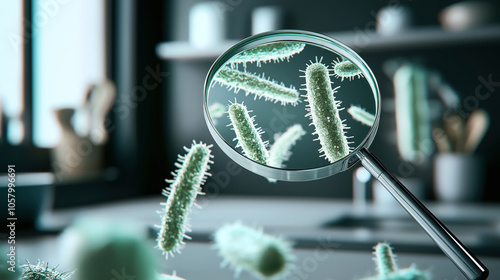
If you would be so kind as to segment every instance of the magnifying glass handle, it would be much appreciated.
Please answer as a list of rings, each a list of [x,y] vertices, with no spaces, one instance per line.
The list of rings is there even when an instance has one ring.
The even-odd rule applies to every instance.
[[[366,149],[363,149],[357,154],[363,165],[391,194],[420,225],[442,250],[462,272],[467,278],[473,280],[486,279],[489,273],[488,269],[455,237],[452,232],[447,229],[444,224],[439,221],[403,184],[383,166],[377,158]]]

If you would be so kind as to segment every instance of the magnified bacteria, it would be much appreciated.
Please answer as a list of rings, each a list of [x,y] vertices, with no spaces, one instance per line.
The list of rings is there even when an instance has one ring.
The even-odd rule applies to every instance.
[[[222,104],[217,102],[217,103],[212,104],[209,108],[209,111],[212,118],[215,119],[222,117],[226,111],[226,107]]]
[[[338,59],[332,62],[333,65],[334,75],[337,78],[341,78],[341,82],[345,79],[349,79],[350,80],[357,76],[359,78],[363,77],[363,75],[360,69],[353,63],[347,60],[343,60],[341,61]]]
[[[255,116],[250,118],[249,112],[244,104],[234,103],[230,105],[228,110],[233,130],[236,132],[236,139],[238,143],[236,147],[241,147],[245,155],[249,158],[262,164],[267,165],[268,163],[268,152],[266,148],[267,143],[262,141],[260,135],[263,133],[261,129],[257,127],[254,123]]]
[[[285,41],[266,44],[249,49],[235,55],[219,68],[212,80],[208,105],[213,123],[224,137],[232,137],[236,133],[236,145],[228,138],[226,142],[250,159],[270,167],[296,169],[302,166],[317,167],[344,159],[367,134],[375,121],[376,115],[370,113],[375,106],[370,85],[363,79],[353,79],[357,76],[363,77],[360,68],[349,60],[330,50],[315,45],[292,41]],[[240,104],[233,103],[231,92],[238,93],[241,89],[246,95],[237,98]],[[332,75],[347,82],[334,88]],[[343,112],[342,102],[356,105]],[[230,115],[229,122],[219,117],[225,111]],[[284,82],[279,82],[264,76],[264,72]],[[252,108],[252,117],[243,112],[246,108]],[[291,157],[294,148],[300,150],[297,156]],[[334,61],[332,66],[321,61]],[[316,153],[316,158],[305,156]],[[253,122],[259,120],[259,129]],[[227,131],[225,126],[229,127],[235,133]],[[226,104],[226,110],[222,109],[221,104]],[[271,102],[260,102],[260,98]],[[300,86],[304,92],[299,94]],[[278,133],[279,137],[271,138]]]
[[[223,67],[214,78],[215,81],[227,86],[229,90],[234,89],[235,92],[242,90],[246,91],[246,95],[250,94],[254,94],[256,99],[263,97],[266,101],[279,102],[283,105],[287,104],[296,105],[299,99],[299,93],[293,86],[287,87],[282,83],[264,77],[264,74],[258,75],[235,69],[228,67]]]
[[[351,105],[351,107],[347,110],[350,115],[351,115],[353,119],[367,126],[373,126],[373,125],[375,121],[375,116],[359,106]]]
[[[315,128],[315,132],[313,134],[318,136],[321,146],[319,151],[321,156],[326,158],[332,163],[346,156],[350,151],[349,143],[344,131],[347,129],[339,115],[340,107],[341,102],[335,99],[334,95],[337,88],[332,89],[331,84],[329,70],[320,60],[314,63],[310,63],[305,70],[306,88],[306,97],[308,104],[306,117],[310,117]]]
[[[291,149],[302,136],[306,134],[305,130],[304,130],[300,124],[295,124],[287,129],[284,133],[275,135],[275,139],[273,144],[270,149],[269,154],[269,160],[268,162],[270,166],[281,168],[284,167],[283,162],[287,161],[290,157],[292,153]]]
[[[275,42],[256,47],[241,53],[232,58],[229,62],[234,68],[235,64],[242,63],[246,68],[246,64],[255,62],[258,67],[260,67],[262,63],[272,62],[277,63],[285,60],[289,60],[293,55],[301,52],[305,48],[305,43],[295,42]]]
[[[250,117],[247,107],[242,104],[234,103],[229,106],[228,112],[232,127],[236,135],[235,139],[238,143],[236,147],[241,147],[245,155],[251,159],[262,164],[280,168],[284,166],[283,163],[289,159],[292,153],[291,149],[300,138],[306,133],[300,124],[296,124],[290,127],[282,134],[275,135],[275,141],[269,150],[267,150],[268,142],[262,140],[261,135],[263,132],[261,128],[257,127],[254,122],[255,116]],[[270,182],[276,182],[275,180],[269,179]]]

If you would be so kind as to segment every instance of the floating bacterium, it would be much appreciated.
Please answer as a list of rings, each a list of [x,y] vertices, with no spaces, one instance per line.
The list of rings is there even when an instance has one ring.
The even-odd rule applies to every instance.
[[[209,113],[214,124],[215,126],[217,123],[219,118],[223,116],[226,112],[226,106],[225,106],[220,103],[216,102],[209,106]]]
[[[309,64],[305,71],[306,85],[305,83],[307,94],[303,96],[307,98],[308,104],[306,106],[307,112],[306,117],[310,117],[315,128],[313,135],[317,135],[321,145],[320,151],[320,156],[324,157],[331,163],[332,163],[346,156],[350,151],[349,143],[344,131],[347,128],[344,123],[345,120],[341,120],[338,112],[344,108],[339,108],[341,102],[335,100],[334,95],[338,87],[332,90],[329,72],[327,66],[319,62]]]
[[[407,63],[398,68],[395,73],[393,78],[395,98],[395,104],[396,126],[398,150],[402,158],[407,161],[418,161],[423,155],[427,154],[428,146],[432,139],[432,127],[430,119],[428,96],[428,88],[427,83],[428,73],[427,69],[413,64]]]
[[[287,87],[282,83],[277,82],[264,77],[264,75],[260,76],[228,67],[222,67],[214,78],[214,80],[222,85],[226,85],[229,89],[229,90],[234,89],[235,92],[242,90],[246,91],[246,95],[255,94],[255,99],[263,97],[266,101],[269,100],[275,102],[281,102],[282,105],[289,104],[295,106],[299,101],[299,93],[293,86]]]
[[[209,113],[212,119],[216,119],[222,117],[226,112],[226,106],[225,106],[220,103],[216,102],[209,106]]]
[[[239,222],[226,225],[217,230],[215,234],[215,246],[223,260],[222,267],[229,265],[234,268],[237,276],[244,269],[260,279],[267,279],[285,275],[291,266],[293,259],[291,243],[281,238],[266,234],[260,229],[256,229],[246,226]]]
[[[305,43],[293,42],[275,42],[253,48],[243,52],[239,54],[232,58],[229,62],[233,68],[235,64],[242,63],[246,68],[246,63],[251,63],[255,62],[258,67],[261,67],[262,62],[266,63],[271,61],[277,63],[285,60],[289,60],[293,55],[301,52],[305,47]]]
[[[238,143],[236,147],[241,147],[246,157],[262,164],[267,165],[268,159],[268,152],[266,148],[267,142],[263,142],[260,136],[263,132],[260,127],[258,129],[254,123],[255,116],[251,117],[249,116],[249,112],[243,104],[234,103],[229,106],[228,112],[232,127],[236,134],[236,138],[235,139]]]
[[[353,63],[347,60],[340,61],[338,58],[335,62],[335,59],[332,63],[334,67],[334,76],[337,78],[341,78],[341,82],[345,78],[351,80],[355,77],[357,76],[358,78],[363,77],[363,75],[360,69]]]
[[[398,270],[397,265],[394,259],[394,255],[393,254],[392,249],[389,244],[385,242],[382,242],[377,244],[374,248],[374,252],[375,260],[378,271],[380,276],[386,276]]]
[[[202,143],[197,143],[193,141],[191,148],[183,147],[187,153],[185,156],[179,156],[178,162],[174,164],[178,169],[173,175],[174,180],[165,180],[171,185],[162,194],[168,197],[166,202],[161,205],[166,207],[162,214],[162,222],[157,240],[158,247],[162,249],[167,258],[169,254],[173,256],[173,252],[179,252],[184,245],[183,238],[191,238],[185,234],[190,230],[188,222],[189,215],[195,203],[196,196],[201,193],[201,186],[209,175],[208,171],[210,166],[212,157],[210,148],[213,146]]]
[[[378,275],[371,277],[361,279],[364,280],[430,280],[429,273],[418,270],[414,264],[407,268],[399,270],[395,261],[395,257],[389,244],[385,242],[382,242],[377,244],[374,248],[374,260],[376,264]]]
[[[55,270],[57,266],[52,269],[48,267],[48,262],[45,266],[42,261],[41,263],[39,260],[37,265],[30,264],[28,260],[26,264],[20,266],[21,272],[21,279],[30,280],[37,280],[41,279],[46,280],[65,280],[69,279],[74,273],[74,271],[66,272],[59,272]]]
[[[283,162],[288,160],[292,154],[291,149],[295,144],[302,136],[306,134],[305,130],[304,130],[300,124],[295,124],[287,129],[287,131],[282,134],[275,135],[275,140],[269,151],[269,165],[275,167],[280,168],[284,167]]]
[[[353,118],[355,120],[363,124],[372,127],[375,121],[375,116],[359,106],[351,105],[351,106],[347,111]]]

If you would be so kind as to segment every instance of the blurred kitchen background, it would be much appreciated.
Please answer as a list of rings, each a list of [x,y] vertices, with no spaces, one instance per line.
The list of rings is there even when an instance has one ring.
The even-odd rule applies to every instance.
[[[202,106],[205,77],[216,58],[237,41],[259,32],[280,29],[296,29],[317,32],[333,37],[353,48],[370,66],[378,81],[382,98],[380,126],[370,151],[440,218],[476,253],[497,264],[500,257],[500,182],[497,177],[500,164],[500,3],[496,1],[360,1],[219,0],[215,1],[61,0],[1,0],[0,37],[0,156],[2,195],[6,196],[7,166],[14,164],[19,186],[26,186],[28,195],[19,190],[18,213],[26,216],[24,227],[29,236],[57,232],[65,227],[63,219],[48,218],[40,223],[37,209],[22,210],[30,207],[69,217],[84,210],[98,212],[110,205],[126,205],[135,201],[162,201],[161,193],[178,157],[193,140],[214,143],[205,123]],[[418,237],[403,237],[401,233],[417,227],[383,190],[356,166],[332,177],[309,182],[281,182],[271,184],[264,178],[238,167],[215,145],[212,175],[205,185],[207,214],[193,218],[194,241],[208,241],[211,227],[227,218],[264,217],[256,223],[284,228],[295,224],[272,220],[273,212],[289,212],[307,225],[317,223],[322,229],[341,228],[345,236],[335,241],[344,249],[369,253],[375,241],[394,240],[394,246],[425,261],[423,253],[444,257],[422,231]],[[396,98],[409,92],[416,97],[413,108],[421,115],[407,118],[399,117]],[[401,86],[395,74],[404,66],[414,69],[407,77],[412,83]],[[298,246],[314,248],[315,235],[303,236],[296,239]],[[420,141],[403,137],[408,126],[423,131]],[[461,277],[450,262],[443,272],[436,269],[436,275]],[[204,227],[201,217],[209,218],[222,213],[218,221]],[[226,207],[239,206],[229,214]],[[352,230],[357,230],[359,239],[353,238]],[[383,235],[387,225],[391,234]],[[341,208],[331,206],[335,201]]]

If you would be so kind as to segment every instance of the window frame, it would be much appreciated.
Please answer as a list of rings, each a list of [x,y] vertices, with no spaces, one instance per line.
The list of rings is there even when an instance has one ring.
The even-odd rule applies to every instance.
[[[162,112],[163,104],[161,94],[162,86],[160,86],[135,108],[130,108],[130,117],[124,120],[120,116],[114,106],[109,115],[109,140],[105,147],[105,169],[99,178],[80,182],[54,182],[53,207],[60,208],[78,206],[159,193],[164,186],[164,174],[156,174],[159,168],[164,168],[166,156],[165,142],[162,131],[154,132],[154,128],[141,126],[141,124],[150,122]],[[153,65],[161,63],[154,53],[154,47],[163,37],[163,28],[158,28],[146,41],[135,40],[140,25],[152,28],[155,21],[162,23],[165,3],[149,4],[134,0],[104,0],[106,37],[105,44],[106,76],[115,83],[117,90],[116,100],[130,97],[132,87],[141,83],[144,76],[143,65]],[[22,60],[22,85],[24,108],[22,115],[25,130],[24,139],[18,146],[9,145],[3,136],[0,142],[0,163],[4,166],[15,164],[18,173],[39,172],[52,172],[50,157],[50,148],[36,147],[33,142],[33,61],[34,49],[32,35],[34,0],[22,0],[23,55]],[[149,152],[144,156],[145,149],[140,147],[155,145],[162,144],[157,150],[163,155],[157,157]],[[151,10],[156,10],[154,17],[151,19]],[[146,48],[148,55],[142,55]]]

